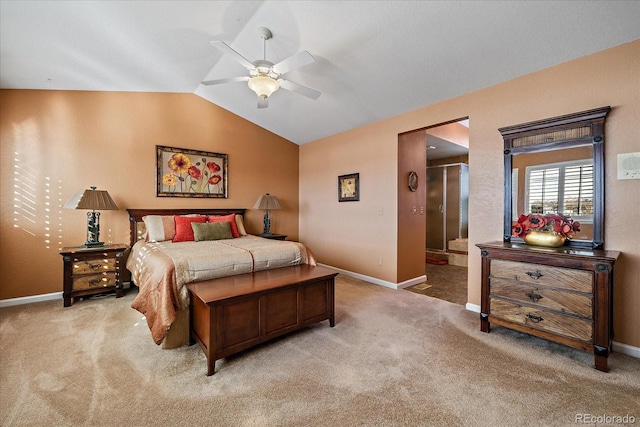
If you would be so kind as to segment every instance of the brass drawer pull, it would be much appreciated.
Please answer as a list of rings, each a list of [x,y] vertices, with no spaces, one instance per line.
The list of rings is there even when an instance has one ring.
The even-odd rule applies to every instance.
[[[538,323],[544,319],[540,316],[529,314],[527,314],[526,317],[535,323]]]
[[[538,279],[542,277],[544,275],[537,270],[534,272],[526,272],[527,275],[534,279]]]
[[[530,291],[530,292],[525,294],[529,299],[535,303],[539,300],[543,298],[542,295],[539,294],[534,291]]]
[[[101,283],[103,281],[100,279],[92,279],[91,281],[90,279],[88,283],[92,285],[97,285]]]
[[[98,270],[102,268],[102,264],[90,264],[89,267],[93,270]]]

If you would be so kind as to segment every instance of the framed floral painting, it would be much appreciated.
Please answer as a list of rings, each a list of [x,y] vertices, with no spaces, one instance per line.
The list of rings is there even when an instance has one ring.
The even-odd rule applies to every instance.
[[[359,177],[359,173],[355,173],[347,175],[342,175],[338,177],[338,198],[339,202],[354,201],[359,201],[360,192]]]
[[[227,198],[228,178],[227,180],[228,155],[224,154],[162,146],[156,146],[156,180],[158,197],[180,197]]]

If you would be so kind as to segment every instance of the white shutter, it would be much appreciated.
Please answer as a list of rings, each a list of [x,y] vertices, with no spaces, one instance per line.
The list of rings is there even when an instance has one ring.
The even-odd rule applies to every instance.
[[[594,191],[593,172],[593,164],[591,160],[567,162],[532,166],[526,168],[526,184],[525,209],[526,213],[542,214],[561,213],[574,219],[579,218],[583,221],[588,221],[592,219],[593,211],[593,195]]]
[[[530,171],[528,180],[529,186],[528,198],[529,212],[539,214],[556,213],[558,204],[558,195],[560,168],[550,168],[548,169],[539,169]]]
[[[573,217],[584,216],[589,216],[593,214],[593,164],[586,165],[570,166],[565,168],[564,202],[563,205],[563,214]]]

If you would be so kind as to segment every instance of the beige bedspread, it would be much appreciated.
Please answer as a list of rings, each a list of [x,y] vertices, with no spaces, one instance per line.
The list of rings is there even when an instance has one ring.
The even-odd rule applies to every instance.
[[[131,272],[133,281],[139,288],[139,292],[132,303],[132,307],[145,315],[152,336],[157,345],[161,343],[174,320],[178,311],[187,309],[189,305],[189,297],[186,285],[193,282],[269,269],[301,264],[316,264],[312,252],[302,244],[297,242],[272,240],[249,235],[234,239],[193,242],[163,242],[153,243],[138,241],[133,247],[127,262],[127,269]]]

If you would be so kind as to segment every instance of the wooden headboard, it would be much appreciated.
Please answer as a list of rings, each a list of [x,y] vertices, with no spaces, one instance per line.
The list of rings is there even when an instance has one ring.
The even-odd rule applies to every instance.
[[[207,215],[221,215],[238,214],[244,216],[247,209],[243,208],[234,209],[236,208],[196,208],[192,209],[186,208],[179,208],[177,209],[128,209],[130,226],[130,245],[131,247],[136,243],[139,238],[138,233],[138,224],[143,222],[142,217],[149,215],[186,215],[190,214]]]

